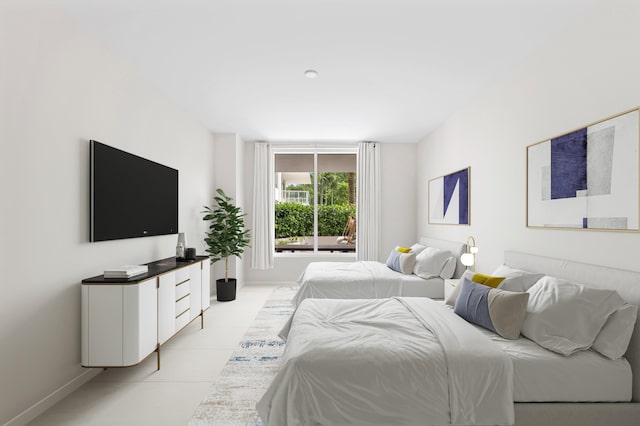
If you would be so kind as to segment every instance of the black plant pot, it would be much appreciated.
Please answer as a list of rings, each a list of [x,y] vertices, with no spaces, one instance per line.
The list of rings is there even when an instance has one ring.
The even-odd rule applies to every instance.
[[[227,282],[225,279],[217,279],[216,284],[217,300],[224,302],[228,301],[232,301],[236,299],[236,278],[229,278]]]

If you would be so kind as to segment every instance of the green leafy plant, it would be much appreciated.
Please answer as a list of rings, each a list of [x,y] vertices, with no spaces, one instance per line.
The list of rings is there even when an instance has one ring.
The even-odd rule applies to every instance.
[[[203,220],[210,221],[209,230],[205,235],[204,240],[208,247],[206,251],[210,256],[211,264],[223,259],[225,260],[225,282],[228,282],[228,261],[230,256],[236,256],[240,258],[244,251],[244,249],[250,245],[250,230],[245,230],[244,215],[242,209],[234,204],[232,198],[226,195],[219,187],[216,191],[218,195],[214,197],[215,205],[212,207],[204,206],[203,216]]]
[[[309,236],[313,234],[313,206],[293,203],[280,203],[275,205],[275,239],[288,238],[295,236]],[[318,236],[337,236],[341,235],[350,216],[354,218],[356,213],[354,205],[318,205]]]

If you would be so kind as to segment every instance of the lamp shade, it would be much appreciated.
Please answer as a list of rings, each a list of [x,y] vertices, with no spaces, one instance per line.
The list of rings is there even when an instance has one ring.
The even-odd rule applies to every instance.
[[[475,262],[475,256],[471,253],[465,253],[463,254],[462,254],[460,259],[462,264],[466,266],[473,266]]]

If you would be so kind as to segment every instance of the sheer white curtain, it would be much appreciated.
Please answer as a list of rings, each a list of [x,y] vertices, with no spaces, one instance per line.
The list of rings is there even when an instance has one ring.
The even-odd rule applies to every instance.
[[[253,219],[252,238],[252,252],[251,269],[272,269],[274,265],[273,253],[274,251],[274,214],[273,209],[274,187],[274,175],[271,151],[271,145],[265,142],[258,142],[255,144],[254,167]]]
[[[379,148],[375,142],[360,142],[358,148],[357,181],[357,206],[356,219],[357,227],[356,250],[358,260],[378,260],[381,230],[380,223],[380,195]]]

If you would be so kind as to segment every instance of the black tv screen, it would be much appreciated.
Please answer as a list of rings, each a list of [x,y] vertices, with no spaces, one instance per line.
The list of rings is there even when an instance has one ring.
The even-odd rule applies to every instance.
[[[98,142],[91,139],[90,144],[91,205],[90,210],[91,218],[90,241],[101,241],[159,235],[174,234],[178,232],[178,170],[157,163]]]

